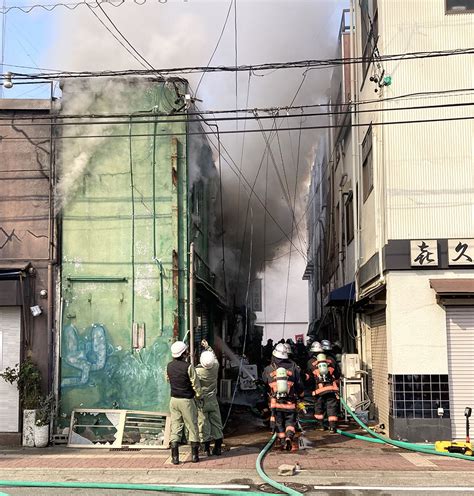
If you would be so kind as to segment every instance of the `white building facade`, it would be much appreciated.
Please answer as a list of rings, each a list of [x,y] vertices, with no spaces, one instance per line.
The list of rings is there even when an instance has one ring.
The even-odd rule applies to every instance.
[[[354,200],[353,266],[345,269],[348,277],[338,280],[338,287],[353,279],[355,299],[347,302],[356,314],[356,346],[364,367],[369,373],[368,388],[373,404],[372,413],[390,437],[417,441],[465,437],[465,407],[474,407],[474,130],[473,55],[464,52],[472,47],[474,27],[474,3],[470,0],[353,0],[352,18],[355,28],[350,37],[351,54],[364,60],[351,66],[351,134],[354,142],[351,155],[352,174],[347,177]],[[339,218],[333,202],[329,202],[330,211],[325,218]]]

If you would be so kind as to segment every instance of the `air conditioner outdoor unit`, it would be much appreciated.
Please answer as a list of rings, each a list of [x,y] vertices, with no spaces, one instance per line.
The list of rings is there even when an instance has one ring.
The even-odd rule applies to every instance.
[[[360,359],[358,354],[343,354],[341,363],[342,373],[345,378],[356,378],[360,376],[356,372],[361,370],[360,365]]]

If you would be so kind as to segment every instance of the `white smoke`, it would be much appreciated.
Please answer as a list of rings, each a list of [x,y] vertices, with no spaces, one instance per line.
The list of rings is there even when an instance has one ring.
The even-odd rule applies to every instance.
[[[271,155],[265,153],[266,143],[261,132],[242,134],[224,134],[231,129],[260,130],[257,122],[231,122],[218,124],[222,133],[223,156],[222,164],[226,254],[226,267],[234,280],[246,281],[249,267],[253,274],[261,269],[265,260],[273,259],[289,251],[288,237],[293,237],[293,260],[303,258],[300,252],[305,253],[306,227],[303,219],[294,230],[294,219],[299,222],[305,211],[308,179],[320,136],[325,131],[281,131],[271,142]],[[334,57],[336,51],[337,31],[345,2],[341,0],[237,0],[237,51],[239,65]],[[165,2],[148,2],[141,6],[131,2],[116,8],[103,3],[102,7],[127,39],[156,68],[206,65],[219,37],[231,0],[212,1],[198,0],[169,0]],[[197,97],[204,101],[198,105],[203,109],[281,107],[278,119],[261,119],[262,128],[269,129],[276,125],[283,127],[322,126],[326,124],[326,118],[303,115],[287,119],[284,107],[289,105],[325,103],[328,99],[331,69],[312,70],[304,74],[301,69],[258,73],[239,73],[236,80],[234,73],[208,73],[204,75]],[[64,70],[86,70],[141,69],[143,64],[125,50],[100,23],[90,10],[85,7],[71,12],[57,10],[60,42],[55,45],[54,65]],[[234,11],[232,7],[226,29],[211,65],[231,65],[235,64],[234,27]],[[227,160],[253,184],[261,162],[261,170],[255,185],[255,192],[265,203],[273,221],[255,198],[250,204],[253,214],[253,230],[252,257],[249,256],[250,215],[246,221],[249,187],[232,172]],[[82,150],[76,157],[77,170],[64,186],[70,193],[76,181],[85,171],[86,151]],[[215,255],[213,266],[217,270],[221,263],[220,238],[212,250]],[[184,75],[194,91],[202,74]],[[95,8],[95,12],[109,28],[114,29],[99,9]],[[288,203],[289,195],[291,206],[295,203],[294,218]],[[273,160],[280,174],[278,179]]]

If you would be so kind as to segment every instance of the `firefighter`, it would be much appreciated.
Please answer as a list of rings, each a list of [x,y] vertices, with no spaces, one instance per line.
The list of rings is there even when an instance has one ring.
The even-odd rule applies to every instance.
[[[188,354],[188,347],[183,341],[177,341],[171,345],[171,352],[173,359],[167,366],[167,376],[171,389],[170,409],[171,419],[171,434],[170,438],[171,444],[172,463],[176,465],[179,464],[179,443],[181,442],[184,426],[187,430],[188,441],[191,443],[192,463],[199,462],[199,434],[197,414],[197,408],[195,398],[201,397],[201,386],[194,367],[186,361]]]
[[[295,435],[297,418],[297,407],[298,399],[304,397],[304,389],[299,369],[289,358],[285,345],[280,342],[275,348],[272,354],[273,356],[271,364],[264,369],[263,378],[269,389],[271,414],[270,422],[270,426],[277,434],[282,448],[288,450],[292,450],[292,441]]]
[[[315,418],[319,425],[319,428],[324,429],[324,418],[326,413],[328,419],[330,432],[335,434],[338,420],[339,402],[339,376],[336,363],[320,351],[320,346],[312,346],[313,355],[308,364],[308,368],[312,373],[314,380],[314,390],[312,394],[315,398],[314,406]]]
[[[211,450],[210,448],[211,440],[214,440],[214,446],[212,451],[212,455],[220,456],[223,439],[223,429],[221,415],[219,405],[217,399],[217,387],[219,368],[219,364],[215,355],[212,349],[208,344],[206,340],[202,340],[201,345],[204,349],[200,357],[200,365],[196,368],[196,372],[200,381],[202,393],[201,398],[198,402],[198,422],[200,439],[203,446],[204,451],[207,456],[211,456]]]
[[[340,376],[340,367],[337,358],[336,354],[333,352],[333,348],[332,343],[328,340],[322,340],[321,342],[321,346],[324,354],[325,354],[327,359],[332,361],[335,367],[335,371],[336,375],[339,374],[338,379]]]

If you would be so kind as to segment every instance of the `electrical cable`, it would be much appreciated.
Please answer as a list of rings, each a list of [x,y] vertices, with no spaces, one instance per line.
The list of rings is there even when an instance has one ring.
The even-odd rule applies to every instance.
[[[230,14],[234,0],[231,0],[229,6],[224,23],[219,36],[218,40],[214,49],[211,55],[207,64],[207,67],[209,67],[218,48],[225,30]],[[194,93],[196,96],[198,92],[202,81],[206,72],[207,71],[203,71],[201,76],[199,80],[195,91]]]
[[[347,65],[360,64],[371,61],[371,58],[363,57],[347,57],[343,58],[323,59],[314,59],[280,62],[273,62],[253,65],[227,66],[194,66],[140,70],[92,71],[68,71],[53,74],[45,72],[33,73],[22,73],[12,72],[12,78],[29,79],[71,78],[110,77],[137,75],[147,75],[158,73],[163,76],[173,74],[190,74],[198,72],[237,72],[281,70],[302,68],[306,70],[317,68],[329,68]],[[380,61],[419,60],[425,59],[467,55],[474,55],[474,46],[469,48],[429,51],[407,52],[380,56]],[[99,8],[105,2],[98,2]]]
[[[474,119],[474,116],[460,116],[454,117],[396,121],[376,122],[371,122],[371,126],[399,125],[444,122],[465,121]],[[71,139],[106,138],[128,138],[128,134],[115,134],[111,135],[64,135],[54,138],[58,140]],[[292,127],[280,128],[280,131],[298,131],[300,128],[302,131],[317,130],[324,130],[342,127],[337,125],[323,125],[321,126],[305,126],[301,128],[297,127]],[[203,132],[192,132],[188,133],[184,132],[162,133],[161,136],[181,136],[204,135],[215,134],[211,132],[201,131]],[[10,137],[0,136],[0,141],[42,140],[44,137]],[[131,136],[135,138],[143,138],[152,137],[152,133],[138,133]],[[220,131],[220,134],[230,134],[243,133],[243,130],[228,130]],[[261,129],[247,129],[245,133],[262,133]],[[370,125],[363,123],[361,124],[352,124],[353,127],[367,127]],[[273,128],[262,129],[264,132],[274,132]]]
[[[95,11],[93,7],[89,4],[86,4],[91,13],[94,15],[101,24],[113,37],[141,66],[147,69],[147,65],[146,65],[123,43],[117,36],[105,23],[99,16]],[[108,0],[107,3],[109,3]]]
[[[260,120],[275,119],[283,109],[287,112],[285,118],[300,117],[302,114],[289,114],[288,110],[304,110],[325,107],[341,107],[341,105],[321,104],[306,105],[282,107],[254,108],[198,111],[196,112],[176,113],[172,115],[168,113],[147,112],[138,117],[142,119],[159,117],[163,119],[159,122],[195,122],[188,116],[195,116],[199,119],[204,115],[249,113],[251,115],[242,117],[212,118],[216,121],[251,120],[262,119]],[[459,102],[430,105],[415,105],[402,107],[380,108],[365,109],[352,112],[348,110],[323,112],[305,113],[305,117],[321,117],[335,115],[348,115],[410,110],[440,109],[467,106],[472,106],[473,102]],[[74,114],[26,116],[15,115],[14,121],[28,120],[39,121],[58,119],[64,120],[73,119],[107,119],[111,118],[128,120],[130,113],[109,113],[107,114]],[[452,90],[444,92],[433,92],[402,95],[378,100],[368,100],[360,104],[382,103],[388,101],[412,97],[416,95],[421,96],[437,96],[441,97],[447,94],[462,92],[474,92],[474,88],[458,90]],[[0,121],[11,121],[13,116],[0,116]],[[254,116],[261,113],[269,115],[263,115]],[[73,125],[81,125],[78,121]]]

